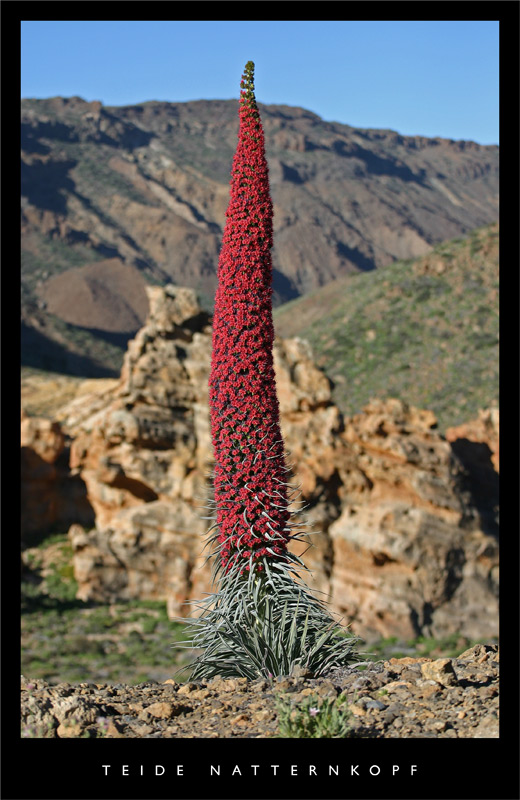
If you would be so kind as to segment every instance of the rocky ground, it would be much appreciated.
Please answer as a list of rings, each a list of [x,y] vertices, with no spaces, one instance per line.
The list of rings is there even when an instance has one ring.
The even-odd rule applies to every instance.
[[[409,657],[367,663],[364,669],[350,667],[317,679],[303,670],[291,677],[272,680],[238,678],[180,683],[171,678],[162,683],[150,681],[135,686],[87,682],[76,685],[65,683],[51,685],[41,679],[21,678],[22,714],[22,738],[269,738],[283,735],[279,728],[280,708],[290,706],[293,718],[313,701],[312,711],[316,715],[342,693],[347,697],[350,726],[347,738],[499,738],[499,646],[481,644],[472,647],[455,658],[436,659]]]

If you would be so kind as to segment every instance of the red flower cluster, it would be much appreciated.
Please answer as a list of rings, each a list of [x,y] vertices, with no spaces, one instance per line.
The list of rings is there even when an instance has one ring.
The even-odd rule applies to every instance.
[[[222,566],[227,569],[240,558],[246,560],[245,571],[261,557],[281,558],[286,551],[289,535],[284,450],[280,428],[272,350],[274,335],[272,316],[272,267],[270,250],[272,246],[272,211],[262,125],[254,94],[253,63],[248,61],[241,82],[238,143],[232,166],[230,197],[218,269],[218,278],[213,325],[213,344],[210,380],[210,405],[212,437],[215,457],[214,486]]]

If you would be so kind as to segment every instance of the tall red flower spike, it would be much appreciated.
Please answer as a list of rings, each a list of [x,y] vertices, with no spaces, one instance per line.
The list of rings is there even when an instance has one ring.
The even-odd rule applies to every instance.
[[[289,674],[299,664],[318,674],[358,659],[351,649],[354,641],[302,581],[299,571],[307,569],[299,557],[288,549],[289,540],[300,540],[304,532],[292,532],[300,525],[290,521],[289,496],[294,490],[288,486],[273,365],[272,276],[272,209],[262,127],[254,94],[252,61],[247,63],[241,84],[238,144],[232,167],[230,198],[218,269],[218,283],[213,324],[213,345],[210,381],[210,412],[215,461],[213,478],[214,498],[210,503],[215,512],[207,541],[216,549],[207,557],[216,556],[213,577],[216,591],[199,603],[191,602],[202,611],[198,618],[190,620],[187,631],[194,637],[178,646],[202,651],[191,665],[191,679],[242,675],[250,678]]]
[[[281,559],[287,549],[289,516],[283,443],[280,428],[272,350],[274,337],[272,314],[272,208],[262,126],[255,98],[253,81],[254,63],[249,61],[242,76],[240,98],[238,144],[232,166],[230,196],[218,268],[218,278],[213,325],[213,345],[210,381],[210,402],[211,428],[215,459],[214,491],[222,568],[227,570],[239,559],[244,559],[244,569],[262,570],[261,557]]]

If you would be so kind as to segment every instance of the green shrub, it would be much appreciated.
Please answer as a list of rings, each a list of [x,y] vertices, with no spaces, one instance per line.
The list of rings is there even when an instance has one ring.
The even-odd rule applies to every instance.
[[[345,738],[349,735],[352,713],[347,706],[346,696],[342,694],[337,698],[322,698],[316,695],[309,695],[302,701],[298,703],[292,703],[290,695],[283,695],[276,698],[275,704],[278,717],[278,738]]]

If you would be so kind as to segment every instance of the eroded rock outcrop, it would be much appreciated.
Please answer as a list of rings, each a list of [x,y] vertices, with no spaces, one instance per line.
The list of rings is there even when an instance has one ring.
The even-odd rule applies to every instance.
[[[22,543],[26,545],[38,543],[45,534],[58,529],[67,530],[72,522],[81,522],[86,525],[94,523],[94,514],[87,498],[84,484],[78,476],[71,475],[68,463],[68,445],[67,438],[59,423],[40,417],[30,417],[22,410],[21,429],[21,529]]]
[[[209,590],[211,575],[200,554],[207,523],[202,517],[212,459],[207,400],[207,390],[211,348],[211,330],[208,317],[197,305],[195,293],[190,289],[150,287],[148,293],[151,310],[146,324],[129,345],[119,384],[102,396],[81,396],[62,412],[63,423],[72,436],[71,467],[82,475],[96,516],[96,529],[88,533],[76,525],[69,532],[75,552],[75,568],[80,587],[79,597],[105,600],[114,597],[166,598],[171,615],[180,614],[183,601]],[[334,469],[334,452],[342,421],[337,408],[331,402],[330,381],[312,362],[307,344],[296,339],[276,342],[275,363],[278,378],[283,429],[293,460],[298,463],[298,476],[305,499],[313,505],[311,517],[315,526],[323,528],[338,512],[326,497]],[[316,586],[327,592],[331,555],[329,542],[322,536],[309,561],[316,571]]]
[[[478,418],[467,423],[449,428],[446,432],[446,437],[449,442],[471,442],[479,445],[483,445],[481,452],[486,455],[488,460],[495,471],[499,474],[499,410],[495,406],[494,408],[482,410],[479,413]],[[487,461],[483,457],[481,461]]]
[[[450,443],[438,432],[434,415],[396,400],[374,401],[352,418],[344,421],[331,399],[330,381],[313,363],[309,346],[300,339],[275,341],[275,363],[283,433],[296,481],[300,483],[315,546],[304,557],[314,574],[314,587],[329,594],[334,608],[363,636],[461,633],[470,636],[493,636],[497,634],[498,550],[493,509],[477,507],[471,489],[471,474]],[[96,528],[88,531],[76,524],[70,530],[80,598],[106,601],[121,598],[165,599],[171,616],[186,615],[185,600],[200,598],[210,587],[210,569],[200,554],[207,523],[202,517],[212,459],[207,401],[207,386],[211,348],[211,325],[191,289],[147,287],[150,306],[148,321],[129,345],[119,383],[101,395],[82,395],[61,412],[62,426],[72,438],[71,465],[85,483],[96,518]]]
[[[468,637],[494,636],[497,632],[498,550],[495,528],[491,534],[484,531],[479,510],[472,501],[467,471],[450,444],[436,430],[436,419],[431,412],[414,409],[397,400],[373,401],[359,414],[347,420],[343,438],[347,446],[340,470],[341,479],[342,514],[328,529],[334,553],[331,587],[334,603],[363,635],[412,637],[419,632],[439,636],[463,630]]]

